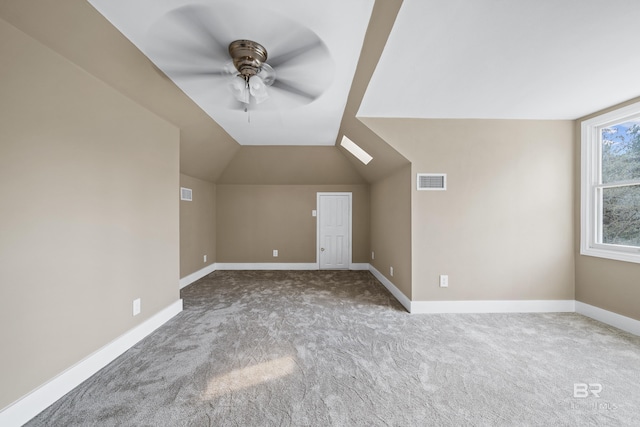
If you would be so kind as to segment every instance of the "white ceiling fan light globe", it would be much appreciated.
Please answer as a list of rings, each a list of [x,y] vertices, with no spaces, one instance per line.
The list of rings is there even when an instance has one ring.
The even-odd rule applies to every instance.
[[[253,96],[257,104],[261,103],[268,99],[269,95],[267,91],[266,86],[262,78],[256,75],[249,78],[249,89],[251,96]]]
[[[244,79],[239,75],[238,75],[231,78],[229,85],[229,87],[235,99],[242,103],[249,104],[250,100],[250,92],[248,88]]]
[[[225,63],[222,68],[224,71],[230,75],[233,75],[237,76],[237,71],[233,63],[233,61],[229,61]]]
[[[274,82],[276,79],[276,71],[269,64],[265,63],[261,64],[261,68],[260,72],[256,75],[260,77],[266,86],[271,86]]]

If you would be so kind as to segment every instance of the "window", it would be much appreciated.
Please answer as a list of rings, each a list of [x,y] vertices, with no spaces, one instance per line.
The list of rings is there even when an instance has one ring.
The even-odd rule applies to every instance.
[[[583,122],[581,129],[582,168],[581,185],[581,254],[640,263],[640,103],[636,103],[598,116]]]
[[[359,146],[344,135],[342,139],[340,145],[343,147],[357,158],[366,165],[372,160],[372,156],[370,155]]]

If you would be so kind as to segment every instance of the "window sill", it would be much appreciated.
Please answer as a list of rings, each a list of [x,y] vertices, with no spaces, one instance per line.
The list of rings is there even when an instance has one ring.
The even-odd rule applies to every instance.
[[[616,250],[601,248],[587,247],[589,248],[581,248],[580,254],[582,255],[603,258],[620,261],[636,263],[640,263],[640,248],[636,249],[631,249],[628,251]]]

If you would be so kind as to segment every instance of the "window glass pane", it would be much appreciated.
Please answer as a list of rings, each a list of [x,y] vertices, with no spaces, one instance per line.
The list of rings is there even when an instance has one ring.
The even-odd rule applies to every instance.
[[[634,179],[640,179],[640,119],[634,119],[601,129],[602,157],[602,183],[609,183]]]
[[[627,186],[602,189],[602,243],[609,244],[633,246],[640,246],[640,185]]]

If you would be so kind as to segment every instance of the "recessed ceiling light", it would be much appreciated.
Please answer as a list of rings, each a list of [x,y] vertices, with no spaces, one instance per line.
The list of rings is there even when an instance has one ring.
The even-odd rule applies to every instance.
[[[340,144],[344,148],[366,165],[372,160],[372,156],[370,155],[359,146],[355,143],[345,136],[344,135]]]

